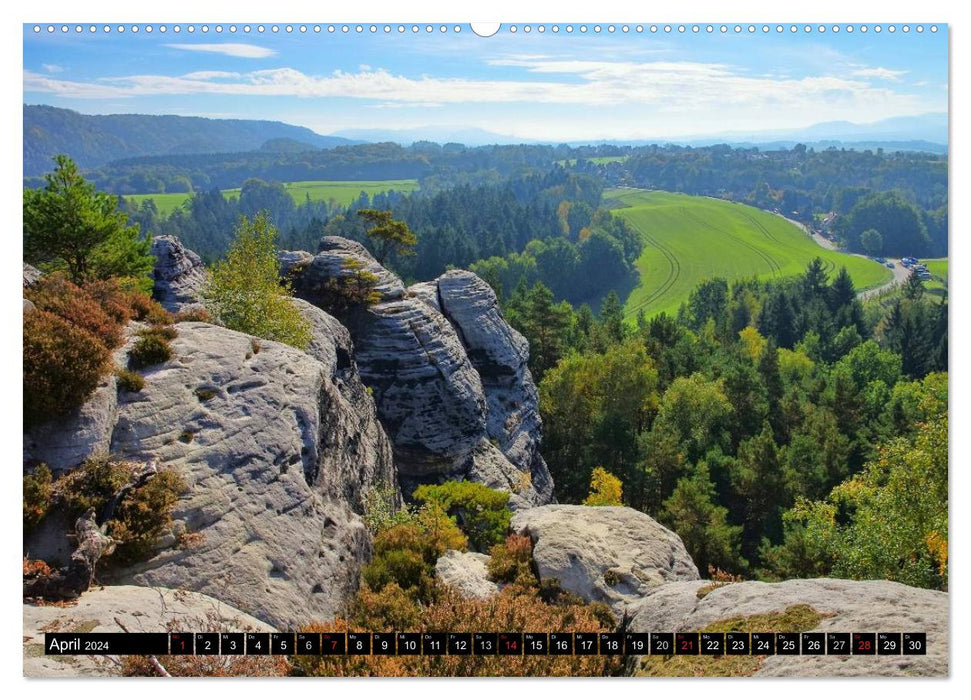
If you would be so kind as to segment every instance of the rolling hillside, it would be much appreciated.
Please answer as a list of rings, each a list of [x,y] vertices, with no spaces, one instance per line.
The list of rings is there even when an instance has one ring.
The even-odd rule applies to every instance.
[[[321,135],[307,128],[271,121],[132,114],[86,115],[70,110],[41,105],[23,105],[23,176],[38,175],[50,170],[52,156],[65,152],[83,168],[94,168],[115,160],[142,156],[203,153],[229,153],[258,150],[270,141],[269,150],[277,150],[281,142],[304,144],[304,150],[360,143],[349,139]]]
[[[710,198],[655,191],[620,189],[610,191],[605,195],[619,206],[614,212],[628,220],[642,235],[646,244],[638,263],[641,281],[626,300],[625,313],[632,316],[642,309],[650,316],[662,312],[675,313],[697,283],[706,278],[721,277],[731,280],[747,277],[782,277],[802,272],[814,257],[821,257],[831,273],[845,264],[859,290],[879,286],[891,278],[891,272],[879,264],[861,257],[827,250],[819,246],[795,225],[778,216],[741,204]]]

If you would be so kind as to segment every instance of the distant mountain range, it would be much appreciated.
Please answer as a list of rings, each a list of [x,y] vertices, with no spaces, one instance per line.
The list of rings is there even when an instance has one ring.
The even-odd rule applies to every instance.
[[[134,114],[86,115],[70,110],[40,105],[24,105],[23,157],[24,177],[49,172],[53,154],[68,153],[84,169],[96,168],[111,161],[133,157],[184,154],[229,153],[250,151],[293,152],[368,142],[395,142],[406,146],[418,141],[469,145],[557,143],[516,137],[473,127],[424,127],[401,129],[345,129],[326,136],[304,127],[270,121]],[[948,114],[930,113],[922,115],[892,118],[869,123],[825,122],[798,129],[724,133],[676,138],[572,141],[570,146],[605,144],[637,146],[655,144],[702,146],[724,143],[736,146],[755,146],[765,149],[790,148],[798,142],[819,149],[832,146],[848,148],[948,152]]]
[[[946,153],[948,140],[948,118],[946,113],[931,113],[923,115],[893,118],[869,123],[855,123],[846,121],[826,122],[799,129],[744,132],[727,132],[709,135],[647,139],[602,139],[566,142],[572,146],[602,144],[639,146],[654,144],[670,144],[702,146],[724,143],[732,145],[747,145],[768,148],[789,148],[798,143],[822,149],[831,146],[862,149],[883,147],[887,150],[913,150]],[[474,146],[492,144],[554,144],[558,142],[522,138],[477,128],[430,126],[404,129],[354,129],[337,131],[332,135],[372,142],[388,141],[408,146],[415,141],[451,142]]]
[[[74,111],[41,105],[23,105],[23,163],[25,176],[43,174],[51,169],[51,157],[59,153],[67,153],[83,168],[96,168],[110,161],[131,157],[201,153],[226,153],[257,150],[266,147],[270,150],[286,148],[291,150],[301,145],[307,150],[359,143],[345,138],[321,135],[309,129],[274,121],[215,119],[167,115],[118,114],[114,115],[84,115]]]

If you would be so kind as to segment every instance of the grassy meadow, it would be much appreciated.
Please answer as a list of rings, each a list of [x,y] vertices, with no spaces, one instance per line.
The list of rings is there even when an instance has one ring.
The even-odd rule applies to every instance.
[[[334,200],[344,207],[359,197],[362,191],[372,195],[388,191],[411,192],[418,189],[418,182],[414,179],[399,180],[357,181],[309,181],[285,183],[284,186],[296,203],[303,203],[308,195],[312,201],[327,201]],[[191,193],[166,193],[162,194],[134,194],[126,198],[139,204],[144,200],[153,199],[160,213],[166,216],[181,206],[191,197]],[[228,198],[239,197],[240,188],[222,190],[223,195]]]
[[[618,205],[612,212],[627,219],[642,235],[646,245],[637,263],[641,280],[626,301],[625,314],[632,316],[642,308],[649,317],[663,311],[674,315],[696,285],[706,278],[721,277],[730,280],[756,276],[760,278],[784,277],[801,273],[814,257],[821,257],[830,275],[846,265],[858,290],[881,286],[893,277],[889,269],[865,258],[824,249],[815,243],[803,230],[779,216],[748,206],[718,199],[656,191],[617,189],[604,194]]]

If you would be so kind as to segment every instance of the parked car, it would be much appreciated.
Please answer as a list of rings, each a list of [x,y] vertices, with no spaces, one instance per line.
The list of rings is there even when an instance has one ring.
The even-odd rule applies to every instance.
[[[885,264],[887,268],[893,269],[895,266],[893,262],[891,261],[887,261]]]

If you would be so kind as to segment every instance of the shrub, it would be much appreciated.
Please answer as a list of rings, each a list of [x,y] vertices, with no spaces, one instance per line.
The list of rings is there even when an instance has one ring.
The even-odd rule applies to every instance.
[[[152,553],[160,537],[173,523],[171,515],[180,495],[187,488],[183,478],[175,470],[163,470],[142,486],[129,492],[119,505],[109,528],[111,536],[121,541],[112,556],[114,560],[126,563],[142,560]]]
[[[377,593],[363,589],[349,607],[348,618],[307,625],[302,631],[329,632],[384,630],[424,632],[495,630],[558,630],[566,632],[608,632],[614,629],[611,621],[600,613],[601,606],[580,604],[548,604],[537,598],[534,592],[510,587],[488,600],[465,599],[454,591],[444,590],[438,599],[424,607],[417,605],[400,589],[392,585]],[[348,656],[295,656],[290,658],[297,670],[307,676],[426,676],[449,677],[476,676],[607,676],[620,674],[623,669],[623,656],[464,656],[454,655],[432,656]]]
[[[365,269],[362,263],[355,259],[345,259],[341,265],[341,274],[327,281],[318,292],[318,303],[324,308],[339,315],[353,308],[363,306],[371,306],[381,301],[381,294],[375,288],[379,280],[375,274]]]
[[[120,389],[129,392],[140,392],[144,387],[145,380],[140,374],[126,369],[120,369],[116,371],[117,382]]]
[[[152,299],[149,295],[135,291],[130,296],[130,302],[134,319],[155,325],[167,325],[172,324],[175,320],[172,314],[164,309],[158,302]]]
[[[167,339],[156,334],[147,334],[140,337],[136,342],[129,353],[129,366],[134,369],[138,369],[163,363],[172,357],[171,347]]]
[[[505,542],[493,546],[490,551],[490,560],[488,564],[489,577],[496,582],[515,583],[522,585],[535,585],[537,581],[532,569],[532,542],[528,536],[513,534],[507,537]]]
[[[83,286],[83,291],[97,301],[104,311],[120,324],[126,324],[134,316],[133,299],[134,292],[123,285],[121,280],[115,279],[93,280],[86,282]]]
[[[37,309],[52,313],[95,336],[109,349],[117,348],[121,343],[123,338],[122,328],[118,320],[114,318],[103,308],[97,299],[78,286],[72,283],[62,274],[44,275],[35,285],[25,291],[25,297],[34,303]]]
[[[160,338],[167,341],[172,340],[178,337],[178,331],[172,325],[155,325],[138,331],[137,335],[142,338],[152,336]]]
[[[110,354],[108,349],[97,337],[50,312],[34,311],[23,316],[23,405],[25,426],[30,427],[68,413],[82,404],[95,391],[102,373],[109,367]]]
[[[53,482],[51,470],[44,463],[36,467],[33,472],[23,476],[23,513],[24,531],[29,532],[42,520],[47,513],[53,493]]]
[[[112,556],[113,560],[128,564],[140,560],[152,552],[164,531],[172,526],[172,512],[179,496],[185,490],[185,482],[175,470],[162,470],[142,485],[129,489],[118,503],[106,524],[107,533],[120,542]],[[106,456],[97,456],[86,461],[80,467],[56,480],[53,484],[51,502],[56,503],[69,519],[76,518],[92,507],[101,518],[107,504],[114,500],[130,480],[136,464],[114,460]]]
[[[54,485],[55,498],[69,518],[76,518],[92,507],[99,514],[109,500],[113,498],[128,481],[134,465],[130,463],[115,461],[104,455],[100,455],[87,459],[81,466],[58,479]]]
[[[511,513],[507,506],[509,498],[508,493],[495,490],[478,483],[467,481],[450,481],[439,485],[426,485],[418,487],[413,495],[418,502],[433,504],[454,518],[468,538],[473,547],[481,552],[493,545],[502,542],[509,528]]]
[[[236,236],[225,259],[214,265],[204,291],[207,310],[217,322],[228,328],[259,337],[282,342],[304,350],[312,339],[310,325],[289,298],[290,285],[280,283],[280,265],[276,255],[275,241],[278,233],[265,215],[260,213],[251,221],[243,216],[236,232]]]
[[[364,512],[363,519],[367,527],[373,534],[389,528],[393,525],[408,522],[414,515],[401,503],[397,488],[392,484],[380,484],[371,488],[364,498]]]
[[[622,481],[601,467],[595,467],[591,476],[590,492],[582,504],[586,506],[622,506]]]
[[[211,322],[211,315],[203,308],[197,307],[184,310],[181,310],[173,316],[174,322]]]
[[[374,557],[361,571],[362,580],[370,590],[380,591],[393,583],[414,599],[425,602],[432,600],[437,592],[434,569],[438,558],[450,549],[464,550],[467,546],[467,540],[452,518],[435,505],[429,504],[407,518],[379,531],[374,538]]]

